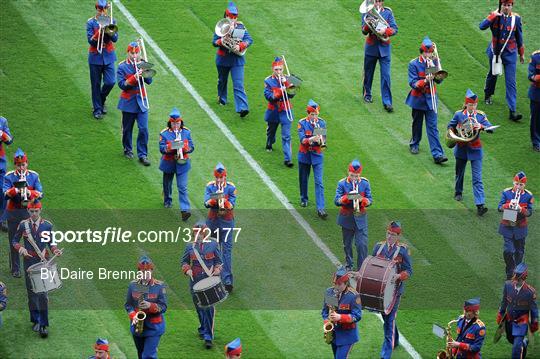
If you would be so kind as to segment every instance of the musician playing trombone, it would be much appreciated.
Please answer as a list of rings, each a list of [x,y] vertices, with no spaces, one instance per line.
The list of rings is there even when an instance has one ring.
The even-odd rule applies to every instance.
[[[157,358],[158,347],[161,337],[165,332],[166,326],[164,314],[167,309],[167,304],[166,285],[164,282],[154,279],[154,264],[148,256],[144,255],[138,260],[137,267],[140,279],[131,281],[129,285],[124,306],[130,321],[130,328],[137,351],[139,359],[152,358]],[[138,324],[139,318],[138,316],[139,312],[144,312],[142,324]]]
[[[93,110],[93,115],[95,119],[102,119],[107,113],[107,109],[105,105],[106,100],[115,83],[115,71],[114,64],[117,59],[114,44],[118,39],[118,31],[107,31],[106,27],[102,25],[103,19],[109,18],[109,24],[116,24],[116,20],[112,18],[112,13],[108,15],[108,9],[112,9],[112,4],[104,0],[97,0],[95,5],[96,11],[96,15],[87,20],[87,39],[89,44],[88,59],[90,75]]]
[[[391,69],[391,42],[390,37],[396,35],[398,31],[398,27],[395,21],[392,10],[388,7],[384,7],[384,0],[366,0],[367,2],[374,1],[374,8],[369,12],[362,15],[362,34],[367,35],[364,50],[363,98],[365,102],[369,103],[373,102],[371,93],[373,78],[377,61],[379,61],[380,69],[381,93],[382,101],[384,108],[387,112],[393,112],[390,75]],[[382,25],[378,28],[372,29],[366,22],[366,18],[374,17],[370,12],[376,12],[385,21],[379,20]]]
[[[132,142],[132,134],[135,121],[136,120],[139,131],[137,138],[137,154],[140,162],[145,166],[150,166],[150,162],[147,157],[148,153],[148,111],[149,105],[146,90],[146,85],[150,85],[153,79],[150,77],[143,77],[144,70],[138,66],[141,62],[141,51],[140,40],[129,44],[127,48],[127,59],[119,63],[117,73],[118,86],[122,89],[118,105],[118,109],[122,111],[122,140],[124,151],[124,156],[128,159],[133,159]]]
[[[275,142],[275,137],[278,126],[281,125],[281,131],[282,149],[284,156],[284,164],[288,167],[293,167],[291,149],[291,125],[294,120],[290,100],[295,94],[291,84],[284,75],[284,69],[285,63],[283,57],[276,57],[272,64],[272,75],[267,77],[264,81],[265,86],[264,95],[268,103],[264,118],[267,123],[267,128],[266,133],[267,137],[266,144],[266,150],[270,153],[273,149],[272,147]]]
[[[437,126],[437,104],[438,98],[435,83],[440,84],[443,78],[438,78],[432,73],[427,72],[427,68],[435,68],[439,67],[439,59],[434,56],[435,45],[427,35],[423,40],[420,47],[420,56],[410,61],[408,68],[408,81],[411,88],[406,100],[406,104],[412,108],[412,136],[409,145],[411,154],[418,154],[420,142],[422,137],[422,132],[424,117],[426,122],[426,128],[431,154],[436,164],[441,164],[449,160],[444,153],[439,140],[439,134]]]
[[[13,238],[11,244],[16,251],[24,257],[24,263],[25,281],[28,299],[28,306],[30,314],[30,320],[32,323],[32,330],[39,333],[42,338],[48,337],[48,328],[49,324],[48,315],[48,292],[34,293],[29,274],[27,270],[31,266],[46,260],[50,257],[49,250],[56,256],[61,256],[62,253],[53,243],[42,241],[42,233],[46,232],[50,233],[53,229],[52,223],[42,218],[41,219],[42,202],[31,201],[28,205],[29,218],[21,221]]]
[[[480,131],[485,130],[489,133],[493,132],[492,126],[484,112],[477,110],[478,96],[468,88],[465,97],[463,109],[455,112],[453,118],[448,124],[448,129],[455,132],[457,128],[461,128],[468,127],[468,132],[471,136],[463,139],[469,142],[458,142],[454,149],[454,155],[456,159],[455,172],[455,191],[454,198],[457,202],[462,200],[463,182],[467,161],[471,161],[472,181],[474,200],[477,210],[478,216],[482,216],[489,210],[485,206],[485,201],[484,188],[482,180],[482,170],[483,152],[482,143],[480,139]]]
[[[169,115],[167,126],[160,134],[159,147],[162,154],[160,162],[159,168],[163,173],[163,184],[164,208],[172,208],[172,182],[175,175],[182,220],[187,221],[191,215],[188,193],[188,174],[191,168],[191,160],[189,156],[194,150],[194,145],[191,136],[191,132],[188,128],[184,126],[184,122],[179,110],[177,108],[173,108]]]

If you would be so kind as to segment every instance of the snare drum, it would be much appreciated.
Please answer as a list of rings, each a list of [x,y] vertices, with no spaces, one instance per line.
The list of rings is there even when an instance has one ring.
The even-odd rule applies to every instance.
[[[57,269],[56,263],[46,262],[41,262],[30,266],[27,270],[31,285],[31,290],[35,293],[43,293],[51,291],[57,289],[61,288],[62,284]]]
[[[360,276],[357,282],[357,291],[360,295],[363,307],[367,309],[377,311],[388,315],[392,310],[397,298],[397,288],[395,283],[392,283],[392,279],[397,273],[396,263],[394,261],[380,257],[368,256],[364,261],[359,272]]]
[[[193,291],[198,303],[197,305],[202,308],[206,308],[214,305],[225,300],[227,298],[228,294],[219,276],[214,276],[206,278],[199,281],[193,285]]]

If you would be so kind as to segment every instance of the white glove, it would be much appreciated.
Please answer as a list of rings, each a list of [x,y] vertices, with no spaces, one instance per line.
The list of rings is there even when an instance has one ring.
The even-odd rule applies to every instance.
[[[29,256],[29,254],[27,250],[25,249],[27,248],[21,247],[20,247],[18,252],[20,253],[18,254],[25,256]]]
[[[144,300],[140,302],[138,307],[143,310],[149,309],[151,305],[151,303],[147,301]]]

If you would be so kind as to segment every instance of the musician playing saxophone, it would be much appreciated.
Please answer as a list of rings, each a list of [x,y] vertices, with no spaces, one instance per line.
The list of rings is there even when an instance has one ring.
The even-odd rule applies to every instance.
[[[154,264],[148,256],[142,255],[139,260],[137,266],[141,279],[132,281],[129,285],[126,298],[125,307],[131,322],[130,328],[137,351],[139,359],[144,359],[157,358],[157,350],[161,336],[165,333],[165,321],[164,314],[167,308],[166,284],[153,278]],[[142,311],[146,314],[141,332],[136,332],[137,322],[137,312]]]
[[[167,123],[167,127],[160,132],[159,148],[162,155],[159,168],[163,173],[163,184],[164,208],[172,208],[172,182],[175,175],[182,220],[187,221],[191,215],[188,193],[188,174],[191,168],[191,160],[189,155],[194,151],[194,144],[191,137],[191,132],[188,128],[184,126],[184,121],[180,112],[177,108],[173,108],[169,115],[169,119]]]
[[[485,201],[484,188],[482,180],[482,166],[483,154],[482,143],[480,139],[480,131],[487,128],[486,132],[493,132],[489,128],[492,126],[484,112],[477,110],[478,96],[469,89],[468,89],[465,96],[465,102],[462,110],[456,111],[452,119],[448,124],[448,128],[455,132],[457,128],[469,127],[470,136],[475,138],[468,142],[458,142],[454,149],[454,155],[456,159],[455,176],[455,191],[454,198],[457,202],[462,200],[463,182],[467,161],[471,162],[472,179],[474,200],[477,208],[477,214],[480,216],[484,215],[488,210],[485,206]]]
[[[395,21],[392,10],[388,7],[384,7],[384,0],[375,0],[375,7],[380,16],[385,20],[388,25],[385,29],[381,28],[377,34],[367,25],[365,19],[371,14],[364,14],[362,17],[362,32],[366,37],[364,53],[363,97],[365,102],[369,103],[373,103],[371,89],[376,65],[378,60],[380,65],[381,80],[381,91],[382,101],[384,108],[387,112],[393,112],[390,75],[391,69],[391,50],[390,37],[396,35],[398,31],[398,27]],[[388,40],[381,39],[381,37],[388,37]]]
[[[464,306],[464,314],[459,317],[458,319],[456,331],[458,336],[447,344],[455,358],[460,359],[472,358],[477,359],[481,358],[481,353],[480,353],[486,334],[486,329],[484,324],[479,318],[480,300],[478,297],[465,301]]]
[[[334,323],[334,332],[331,344],[333,353],[335,359],[343,359],[347,358],[354,344],[359,340],[358,323],[361,319],[362,315],[362,311],[360,297],[356,291],[350,286],[349,279],[349,274],[344,267],[340,267],[335,273],[333,279],[333,287],[328,288],[325,293],[325,298],[322,310],[322,317],[326,325],[329,321]],[[327,303],[327,297],[337,295],[338,306],[335,308]]]

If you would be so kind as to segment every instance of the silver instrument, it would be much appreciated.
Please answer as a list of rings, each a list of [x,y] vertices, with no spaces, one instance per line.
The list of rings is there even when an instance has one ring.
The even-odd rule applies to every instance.
[[[21,203],[22,207],[26,208],[28,204],[29,200],[29,193],[27,185],[26,172],[22,173],[18,173],[19,177],[18,183],[22,185],[18,186],[19,191],[21,198]]]
[[[294,120],[292,113],[291,108],[288,91],[290,91],[289,90],[286,85],[285,86],[287,80],[291,75],[284,55],[282,55],[282,57],[286,73],[286,77],[284,78],[281,76],[278,77],[279,84],[283,94],[283,100],[286,114],[287,118],[290,122],[293,122]]]
[[[221,194],[221,195],[218,200],[218,204],[219,210],[224,210],[225,208],[225,199],[223,194],[224,192],[224,182],[219,182],[218,184],[217,182],[218,188],[216,193]]]
[[[327,145],[326,144],[325,136],[326,138],[327,129],[325,128],[321,128],[318,120],[313,124],[315,128],[313,132],[314,136],[317,136],[317,140],[321,149],[322,150],[326,149]]]
[[[234,22],[228,18],[223,18],[216,23],[215,30],[216,35],[222,38],[222,45],[226,48],[231,52],[239,56],[244,56],[247,50],[247,48],[241,51],[237,51],[235,48],[241,41],[242,43],[243,34],[245,30],[239,29],[240,30],[235,30]],[[238,36],[241,34],[242,36]]]
[[[354,213],[360,213],[361,211],[361,197],[358,191],[358,183],[357,181],[353,181],[353,190],[350,194],[352,195],[353,199],[353,205]]]
[[[176,150],[176,153],[175,158],[178,163],[183,164],[187,162],[187,160],[184,155],[183,150],[183,142],[181,134],[182,130],[178,130],[174,130],[175,136],[175,140],[171,143],[171,148]]]
[[[365,15],[364,21],[371,30],[380,40],[385,41],[389,41],[389,36],[379,34],[380,30],[385,31],[389,26],[389,25],[376,8],[375,5],[375,0],[364,0],[361,4],[359,8],[359,12]]]
[[[433,78],[428,81],[430,89],[430,91],[432,106],[434,112],[438,114],[437,101],[435,96],[436,92],[434,85],[434,80],[439,80],[441,81],[448,77],[448,72],[442,69],[441,60],[439,56],[436,44],[433,41],[434,54],[434,58],[426,58],[426,74],[432,74]],[[437,60],[437,64],[435,66],[435,59]]]
[[[147,95],[146,86],[144,79],[147,78],[152,78],[156,73],[154,69],[152,68],[154,65],[148,62],[147,55],[143,39],[140,38],[136,40],[141,50],[142,54],[142,60],[138,61],[134,61],[135,73],[136,78],[140,89],[142,89],[141,95],[142,105],[145,109],[149,109],[149,100]],[[141,69],[143,73],[139,74],[139,69]]]

